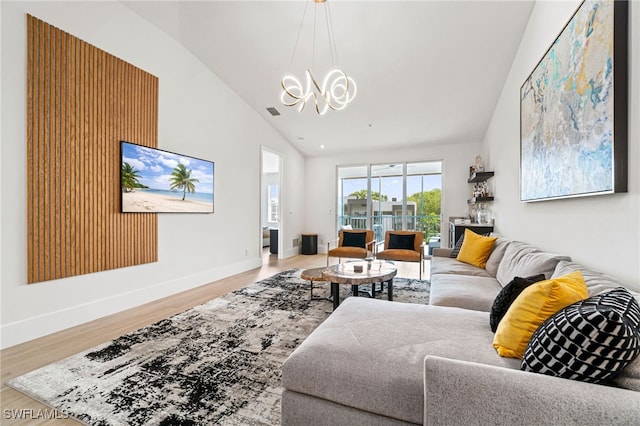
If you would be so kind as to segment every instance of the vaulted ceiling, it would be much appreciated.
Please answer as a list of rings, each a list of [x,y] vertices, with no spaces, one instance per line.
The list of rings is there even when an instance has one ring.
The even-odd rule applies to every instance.
[[[533,7],[533,1],[455,1],[366,1],[328,0],[340,67],[357,82],[357,97],[345,110],[328,112],[320,117],[310,105],[302,112],[280,104],[280,80],[285,73],[292,72],[302,79],[304,71],[314,61],[313,73],[320,79],[332,62],[325,51],[329,43],[323,14],[317,16],[315,57],[312,53],[313,29],[313,1],[302,22],[306,1],[122,1],[125,5],[184,45],[279,132],[307,156],[334,154],[345,151],[418,145],[480,141],[484,135]],[[267,109],[274,106],[282,115],[272,116]],[[301,35],[292,61],[292,55],[299,31]]]

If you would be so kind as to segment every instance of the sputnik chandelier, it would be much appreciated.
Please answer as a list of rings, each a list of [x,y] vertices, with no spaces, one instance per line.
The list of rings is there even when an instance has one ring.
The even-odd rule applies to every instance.
[[[291,70],[309,2],[315,2],[313,29],[312,69],[315,61],[315,32],[318,9],[323,6],[326,24],[329,49],[332,65],[319,85],[310,68],[306,69],[304,83],[292,74],[285,75],[280,82],[282,87],[281,102],[286,106],[298,106],[298,111],[302,112],[307,104],[313,102],[318,114],[323,115],[329,110],[342,110],[355,98],[357,89],[354,80],[338,67],[337,53],[330,11],[327,0],[309,0],[306,5],[298,34],[291,58],[289,69]]]

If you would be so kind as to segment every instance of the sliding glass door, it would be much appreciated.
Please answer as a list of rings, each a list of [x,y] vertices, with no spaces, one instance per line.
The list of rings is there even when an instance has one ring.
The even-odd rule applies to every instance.
[[[425,242],[431,237],[440,236],[441,210],[441,180],[442,164],[439,160],[429,162],[421,162],[347,166],[338,166],[338,229],[349,227],[356,229],[374,229],[377,241],[383,241],[387,230],[422,230],[425,234]]]
[[[368,179],[369,167],[365,165],[361,166],[338,167],[338,229],[348,228],[357,229],[369,229],[368,209],[369,199],[369,183]]]
[[[404,164],[371,165],[372,209],[371,208],[372,226],[376,236],[376,241],[383,241],[386,230],[401,230],[405,229],[405,212],[406,206],[404,202],[404,186],[403,182]]]
[[[406,175],[407,197],[407,203],[413,206],[413,213],[407,215],[407,230],[422,230],[425,234],[425,241],[428,242],[431,237],[439,237],[441,230],[441,210],[442,164],[439,162],[408,163]]]

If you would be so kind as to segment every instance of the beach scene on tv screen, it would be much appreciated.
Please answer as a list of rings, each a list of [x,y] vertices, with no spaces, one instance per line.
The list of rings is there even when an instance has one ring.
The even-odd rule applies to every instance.
[[[126,142],[122,142],[121,180],[122,206],[122,212],[179,212],[214,213],[214,163],[212,162]]]

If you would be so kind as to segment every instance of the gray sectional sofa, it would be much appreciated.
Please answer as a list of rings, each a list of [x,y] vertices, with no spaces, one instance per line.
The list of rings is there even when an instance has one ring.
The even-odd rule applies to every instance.
[[[489,311],[499,290],[516,276],[524,277],[544,273],[547,278],[558,277],[575,270],[582,272],[591,296],[622,285],[613,279],[572,262],[569,257],[546,253],[526,243],[498,238],[485,269],[476,268],[449,257],[450,249],[436,249],[431,262],[431,296],[429,305],[418,305],[363,298],[350,297],[295,350],[283,365],[282,425],[372,425],[561,424],[591,425],[640,424],[640,356],[616,380],[616,386],[604,386],[521,371],[519,359],[499,357],[492,345],[493,335],[489,325]],[[640,293],[633,294],[640,301]]]

